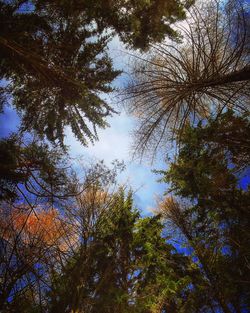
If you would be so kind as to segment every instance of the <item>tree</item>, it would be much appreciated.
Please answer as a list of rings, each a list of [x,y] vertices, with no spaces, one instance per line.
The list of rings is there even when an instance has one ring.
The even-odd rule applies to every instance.
[[[107,44],[112,35],[108,27],[114,28],[123,40],[132,45],[146,47],[149,41],[161,41],[165,33],[174,36],[170,23],[185,17],[184,6],[174,0],[168,5],[163,1],[141,1],[136,4],[132,1],[110,2],[97,1],[93,2],[87,1],[41,1],[0,1],[1,30],[0,35],[1,57],[0,77],[9,83],[1,89],[1,103],[11,97],[14,105],[21,115],[22,129],[27,130],[35,130],[42,138],[46,138],[53,142],[58,141],[63,145],[65,127],[70,126],[77,139],[84,145],[97,139],[97,127],[107,127],[106,117],[115,112],[101,96],[112,91],[111,83],[120,72],[113,69],[111,60],[107,53]],[[145,41],[141,38],[146,32]],[[152,23],[148,22],[151,17]]]
[[[50,272],[57,262],[57,268],[63,255],[67,253],[69,249],[68,239],[72,236],[72,227],[63,220],[59,215],[59,211],[53,208],[40,207],[36,207],[31,210],[29,206],[19,203],[19,205],[9,206],[2,203],[0,213],[1,217],[0,228],[0,248],[1,254],[0,261],[1,269],[0,273],[1,277],[0,292],[0,310],[7,312],[21,312],[27,304],[26,313],[33,306],[34,308],[39,307],[39,301],[42,302],[42,295],[49,287],[50,279],[49,281]],[[31,300],[38,297],[38,301]]]
[[[88,17],[88,22],[94,20],[97,25],[100,34],[103,30],[111,28],[115,33],[117,33],[122,41],[131,48],[137,48],[144,50],[148,48],[150,43],[159,42],[163,40],[167,36],[174,38],[178,38],[178,33],[173,29],[172,24],[179,20],[183,20],[185,17],[185,9],[191,6],[194,1],[190,0],[180,2],[175,0],[168,2],[160,0],[152,0],[148,1],[140,0],[135,2],[131,0],[127,1],[122,0],[118,1],[113,0],[104,2],[100,0],[94,2],[85,0],[77,1],[63,1],[64,10],[72,12],[73,14],[86,12],[85,13]],[[61,6],[61,2],[57,0],[49,1],[45,0],[35,1],[35,3],[41,8],[48,5],[53,12]]]
[[[0,310],[8,312],[29,312],[34,305],[33,312],[39,309],[39,301],[43,300],[43,295],[49,287],[49,281],[50,271],[54,266],[59,267],[64,254],[68,251],[70,228],[63,220],[57,208],[62,206],[62,202],[70,201],[75,193],[75,178],[67,162],[63,151],[59,148],[51,149],[48,145],[39,143],[35,140],[24,143],[22,138],[13,136],[0,141],[1,160],[0,191],[0,214],[1,218],[0,227]]]
[[[116,162],[113,168],[109,169],[101,162],[94,165],[89,168],[85,168],[83,182],[76,178],[69,168],[62,167],[63,161],[58,151],[42,150],[43,153],[37,153],[41,147],[35,145],[19,146],[15,143],[15,148],[21,151],[16,159],[16,155],[3,165],[7,164],[12,166],[6,168],[11,172],[6,171],[4,179],[11,182],[15,196],[8,197],[4,196],[0,203],[0,278],[0,310],[8,312],[39,312],[48,308],[48,293],[51,289],[52,279],[56,273],[60,273],[79,246],[80,240],[84,240],[82,234],[79,230],[79,225],[83,226],[86,233],[94,232],[96,214],[105,198],[105,194],[94,190],[101,190],[101,186],[107,186],[114,183],[117,171],[123,166]],[[24,181],[13,181],[13,172],[24,174]],[[83,215],[77,215],[77,208],[84,200],[86,211],[80,211]],[[91,216],[90,209],[93,205],[96,209]],[[90,224],[80,224],[81,218]],[[20,158],[24,167],[20,167]],[[51,176],[47,177],[48,172]]]
[[[72,179],[66,178],[69,173],[70,169],[63,151],[59,147],[55,147],[52,149],[46,144],[40,143],[35,139],[25,143],[23,138],[19,138],[15,136],[0,140],[1,163],[0,167],[1,171],[0,180],[0,200],[14,202],[20,200],[26,201],[25,200],[26,195],[31,202],[32,195],[33,196],[51,203],[56,200],[73,193],[70,186]]]
[[[249,134],[249,121],[243,117],[235,116],[230,111],[223,114],[215,120],[211,119],[207,124],[199,123],[197,127],[187,126],[183,132],[179,154],[175,162],[171,163],[169,170],[162,172],[164,181],[170,183],[170,190],[177,199],[171,197],[164,200],[161,205],[161,210],[166,219],[179,230],[196,259],[204,283],[198,285],[198,290],[206,289],[206,295],[203,304],[210,303],[215,311],[217,305],[225,312],[241,312],[245,309],[249,309],[249,280],[244,278],[249,276],[249,236],[248,231],[250,218],[249,213],[249,187],[246,191],[239,185],[242,174],[241,170],[249,165],[249,161],[246,155],[249,149],[249,145],[245,145],[243,140],[239,150],[235,148],[241,139],[241,132]],[[221,130],[225,131],[225,139],[223,144],[221,140]],[[197,302],[199,308],[199,299],[195,298]],[[195,279],[192,284],[197,285]]]
[[[96,127],[107,127],[105,117],[114,112],[108,104],[100,98],[100,92],[109,93],[112,89],[110,84],[119,73],[113,70],[111,59],[107,56],[106,49],[109,36],[101,36],[93,26],[87,20],[86,14],[72,15],[63,8],[58,7],[57,11],[51,12],[46,7],[38,9],[30,3],[21,1],[17,3],[1,3],[1,13],[4,26],[1,31],[0,41],[2,49],[1,78],[7,79],[9,83],[4,90],[13,97],[13,104],[21,114],[22,122],[22,128],[26,130],[34,130],[42,137],[46,137],[52,141],[59,141],[63,146],[64,130],[68,124],[77,138],[82,144],[86,145],[88,140],[92,141],[97,138]],[[21,8],[28,4],[29,12],[23,12]]]
[[[155,152],[160,144],[164,145],[169,137],[168,132],[172,129],[174,133],[178,129],[182,129],[189,120],[194,122],[199,118],[203,118],[221,111],[226,107],[238,111],[247,111],[249,107],[250,74],[249,53],[249,30],[248,25],[249,13],[240,1],[230,1],[225,2],[213,0],[206,3],[201,3],[190,8],[188,24],[180,24],[177,28],[183,33],[183,43],[176,45],[166,42],[152,47],[152,52],[144,59],[138,57],[139,60],[135,62],[133,78],[124,92],[124,99],[128,106],[129,111],[138,118],[138,127],[135,131],[136,147],[141,154],[148,150]]]
[[[214,118],[212,117],[208,119],[207,123],[204,121],[197,124],[196,129],[189,126],[186,127],[185,132],[186,136],[192,138],[192,143],[194,146],[199,144],[203,148],[206,144],[209,149],[210,153],[213,157],[217,156],[219,158],[225,154],[227,158],[227,162],[231,162],[234,166],[234,171],[240,173],[248,167],[250,163],[249,157],[250,151],[250,143],[249,136],[250,130],[249,113],[241,115],[234,114],[232,110],[228,110]]]
[[[61,203],[60,202],[76,196],[81,193],[90,185],[94,183],[105,184],[114,183],[117,173],[125,168],[123,162],[114,161],[112,169],[107,168],[102,161],[90,166],[79,166],[79,169],[82,173],[83,179],[79,180],[71,162],[71,159],[65,150],[58,146],[51,146],[45,143],[42,143],[36,138],[27,139],[13,135],[8,138],[0,140],[0,202],[15,203],[22,201],[28,205],[35,203],[50,203],[51,208]]]
[[[166,243],[166,239],[161,235],[162,227],[159,217],[140,218],[139,212],[132,207],[132,194],[125,195],[124,190],[120,189],[111,196],[92,188],[81,199],[78,216],[80,220],[78,222],[80,226],[79,233],[81,238],[79,247],[68,261],[62,273],[57,273],[51,293],[51,312],[58,312],[59,309],[65,311],[67,307],[72,312],[82,311],[87,312],[99,312],[101,307],[103,312],[161,312],[164,308],[176,305],[174,295],[180,293],[187,286],[189,279],[184,270],[187,259],[178,254],[170,244]],[[92,219],[89,219],[90,214],[85,214],[92,211]]]

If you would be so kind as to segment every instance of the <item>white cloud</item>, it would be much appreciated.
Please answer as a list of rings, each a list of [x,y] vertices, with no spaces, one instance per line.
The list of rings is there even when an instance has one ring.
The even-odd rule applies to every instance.
[[[71,155],[78,156],[83,154],[93,158],[102,159],[107,163],[111,163],[115,159],[124,160],[128,160],[130,152],[129,152],[131,144],[131,138],[129,134],[133,126],[132,119],[125,115],[125,113],[121,113],[120,115],[115,115],[107,120],[110,124],[109,128],[98,130],[99,141],[98,141],[93,145],[91,144],[87,147],[83,147],[74,137],[74,136],[69,129],[66,133],[66,144],[71,147]]]
[[[104,160],[107,165],[110,165],[113,160],[117,159],[120,161],[125,161],[126,169],[119,177],[119,184],[127,183],[136,193],[136,204],[141,210],[142,208],[144,214],[148,214],[155,203],[155,195],[163,192],[166,186],[157,182],[158,176],[151,172],[152,167],[147,164],[140,164],[132,161],[130,149],[131,150],[132,139],[130,133],[133,128],[133,120],[123,112],[121,114],[110,118],[109,121],[111,127],[98,132],[99,136],[99,141],[88,147],[83,147],[74,137],[70,130],[67,131],[66,136],[66,144],[70,146],[70,154],[74,157],[86,157],[87,160],[91,159],[96,160]],[[163,164],[156,162],[154,166],[157,168],[163,168]]]
[[[120,183],[128,183],[136,193],[135,203],[141,210],[142,208],[144,214],[148,214],[151,212],[151,208],[155,206],[155,194],[162,194],[166,187],[164,185],[157,182],[158,177],[151,171],[152,167],[147,164],[139,164],[132,161],[131,152],[132,139],[131,134],[135,123],[134,120],[123,111],[118,115],[108,118],[110,128],[98,131],[99,140],[93,145],[90,144],[89,147],[83,147],[75,138],[70,129],[66,133],[66,143],[70,148],[70,154],[74,157],[82,156],[87,159],[102,160],[108,165],[114,160],[124,161],[126,168],[125,172],[120,175],[119,180]],[[109,52],[113,60],[115,69],[126,70],[130,61],[131,57],[128,53],[126,53],[124,45],[120,42],[117,36],[109,43]],[[126,75],[122,75],[117,79],[115,80],[114,87],[121,87],[126,79]],[[156,161],[153,166],[158,169],[162,169],[164,165],[160,161]],[[115,101],[110,100],[106,100],[110,103]]]

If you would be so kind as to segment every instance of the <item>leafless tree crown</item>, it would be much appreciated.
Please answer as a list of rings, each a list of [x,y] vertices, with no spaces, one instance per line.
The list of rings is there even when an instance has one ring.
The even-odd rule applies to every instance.
[[[142,154],[150,149],[154,154],[158,147],[169,139],[169,134],[173,134],[177,130],[181,130],[187,122],[194,122],[199,118],[203,118],[215,113],[221,112],[225,108],[232,108],[238,111],[249,109],[250,80],[249,39],[247,13],[240,1],[227,1],[226,5],[220,1],[213,0],[199,3],[190,10],[187,21],[177,26],[183,37],[182,44],[170,43],[165,43],[153,46],[149,55],[145,58],[136,57],[136,61],[134,62],[132,79],[125,89],[123,100],[130,112],[138,118],[138,126],[135,132],[135,151]]]

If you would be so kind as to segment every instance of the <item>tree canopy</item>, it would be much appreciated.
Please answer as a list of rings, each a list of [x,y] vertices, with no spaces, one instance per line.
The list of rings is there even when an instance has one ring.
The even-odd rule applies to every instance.
[[[245,278],[249,276],[249,236],[248,232],[250,219],[249,212],[249,189],[242,189],[240,182],[242,178],[242,167],[249,166],[249,160],[244,156],[249,155],[249,144],[241,143],[239,151],[236,147],[237,143],[232,148],[231,141],[242,139],[241,131],[249,133],[249,120],[235,116],[230,111],[225,113],[216,120],[211,119],[209,123],[205,125],[200,124],[196,127],[189,126],[185,128],[181,143],[180,151],[176,161],[171,164],[169,170],[162,172],[164,181],[170,183],[169,191],[173,195],[167,197],[159,206],[167,221],[170,221],[186,240],[186,244],[192,251],[201,272],[206,277],[207,283],[204,305],[209,304],[214,307],[214,311],[218,305],[225,312],[241,312],[249,307],[249,280]],[[224,142],[220,142],[220,129],[224,129],[225,138]],[[230,134],[229,130],[235,128],[234,136],[229,140]],[[199,285],[198,290],[205,286]]]
[[[35,139],[24,143],[24,139],[14,135],[8,138],[0,140],[0,149],[1,163],[0,167],[1,171],[0,184],[0,199],[4,201],[16,201],[16,199],[22,199],[27,194],[38,196],[47,200],[56,197],[62,197],[70,192],[70,180],[67,176],[69,166],[67,163],[65,155],[62,149],[54,147],[52,150],[47,144],[41,143]]]
[[[174,0],[170,2],[160,1],[84,1],[41,1],[0,1],[0,8],[1,28],[0,35],[1,57],[0,77],[7,82],[7,86],[1,88],[1,104],[11,99],[21,116],[22,130],[35,130],[40,137],[59,142],[63,145],[65,127],[69,126],[79,141],[84,145],[97,139],[97,127],[103,128],[107,126],[106,117],[115,112],[101,95],[112,91],[111,83],[120,72],[113,69],[111,57],[107,55],[107,43],[116,32],[124,42],[136,48],[147,48],[150,42],[161,41],[165,35],[177,37],[170,24],[185,17],[184,5]]]
[[[8,0],[0,2],[0,57],[0,111],[9,103],[21,116],[21,126],[18,132],[0,140],[0,311],[10,313],[100,313],[241,313],[250,312],[250,194],[249,169],[250,163],[249,72],[249,8],[244,0],[227,0],[194,1],[132,0],[105,1],[75,0]],[[108,49],[108,43],[116,34],[128,48],[140,50],[135,63],[135,72],[131,83],[125,91],[125,98],[131,110],[139,119],[136,149],[140,152],[151,150],[154,154],[160,144],[170,142],[176,149],[175,154],[164,145],[165,168],[156,171],[166,185],[164,195],[159,197],[154,209],[141,212],[140,204],[148,200],[144,189],[138,200],[130,185],[118,183],[125,179],[117,176],[124,168],[124,162],[114,161],[109,169],[102,160],[87,165],[85,155],[80,161],[69,154],[64,139],[68,125],[83,146],[97,139],[97,128],[107,126],[107,117],[116,112],[104,98],[115,89],[114,81],[120,72],[115,70]],[[118,149],[110,139],[108,149]]]
[[[142,217],[133,203],[133,192],[116,185],[116,174],[122,165],[118,164],[111,170],[100,163],[87,170],[84,181],[80,182],[70,171],[63,171],[63,178],[67,183],[53,189],[53,180],[46,179],[49,168],[59,174],[63,159],[53,157],[55,152],[48,150],[45,155],[51,155],[51,161],[30,162],[31,171],[20,171],[19,158],[11,158],[6,177],[15,188],[10,190],[26,196],[21,198],[3,196],[1,200],[0,246],[2,253],[0,259],[1,266],[0,309],[7,312],[35,312],[43,310],[49,312],[99,312],[101,306],[103,312],[137,312],[160,313],[165,312],[182,313],[195,312],[200,313],[221,311],[226,313],[241,312],[249,310],[249,258],[249,188],[241,187],[241,180],[249,166],[249,120],[247,116],[238,116],[230,110],[216,117],[201,121],[195,126],[190,124],[185,126],[180,142],[179,154],[167,170],[160,171],[163,181],[170,184],[165,196],[159,203],[156,214]],[[21,149],[23,163],[37,145],[22,147],[15,142],[14,149]],[[41,185],[36,193],[24,188],[37,181]],[[28,174],[23,179],[15,174]],[[40,165],[34,173],[34,164]],[[65,188],[72,193],[64,193]]]
[[[110,84],[119,72],[112,69],[112,62],[106,51],[108,36],[101,36],[91,24],[84,13],[74,17],[62,7],[53,13],[46,9],[36,10],[31,3],[27,4],[30,9],[26,12],[21,11],[24,3],[20,1],[19,5],[2,3],[1,13],[4,26],[1,30],[1,56],[2,60],[1,67],[1,78],[7,80],[8,84],[5,89],[6,93],[12,98],[13,104],[21,114],[22,130],[35,130],[37,134],[52,141],[57,141],[63,144],[65,127],[69,125],[75,135],[85,146],[88,140],[92,141],[97,138],[96,127],[106,127],[105,117],[113,111],[110,107],[100,96],[100,92],[109,93],[112,89]]]

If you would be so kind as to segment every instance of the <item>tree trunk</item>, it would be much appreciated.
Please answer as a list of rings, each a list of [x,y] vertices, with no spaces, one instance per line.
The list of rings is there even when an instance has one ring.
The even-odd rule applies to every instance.
[[[250,81],[250,66],[245,66],[245,67],[237,71],[232,72],[223,76],[219,76],[218,79],[214,79],[208,80],[200,84],[204,87],[211,87],[229,84],[232,83],[239,82]]]
[[[226,75],[225,76],[221,78],[222,82],[222,84],[237,82],[244,81],[250,81],[250,66],[247,66],[242,69],[231,73]]]

